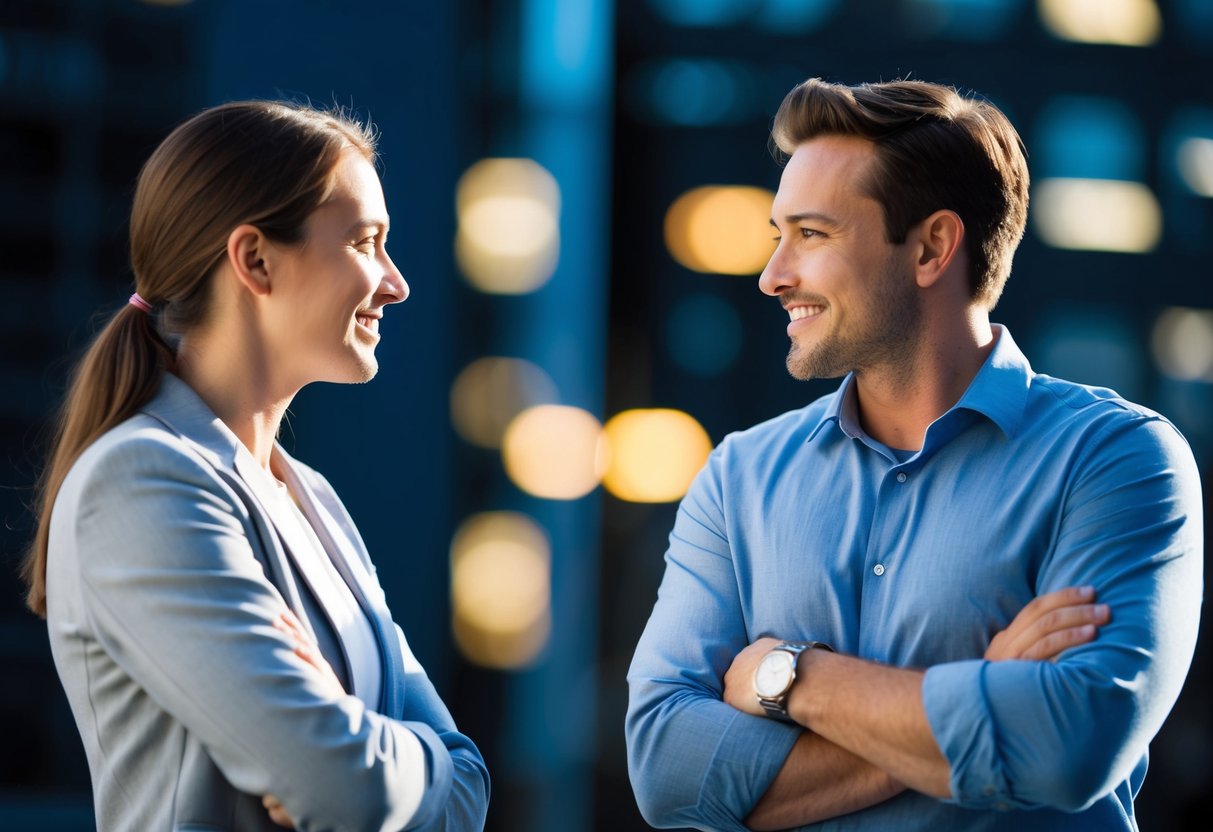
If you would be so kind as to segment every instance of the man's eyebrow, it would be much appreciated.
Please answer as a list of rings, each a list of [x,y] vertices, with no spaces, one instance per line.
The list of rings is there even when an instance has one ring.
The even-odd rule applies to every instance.
[[[838,222],[833,217],[818,212],[810,211],[785,215],[785,222],[789,224],[793,224],[804,221],[809,220],[837,226]],[[773,217],[769,220],[771,227],[779,227]]]

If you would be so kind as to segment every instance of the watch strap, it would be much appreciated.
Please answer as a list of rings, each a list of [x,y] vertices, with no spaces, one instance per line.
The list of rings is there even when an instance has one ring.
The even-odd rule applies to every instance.
[[[772,648],[771,652],[778,650],[789,654],[792,658],[791,678],[784,692],[774,697],[766,697],[758,696],[758,702],[768,717],[789,723],[795,723],[787,709],[787,698],[796,679],[797,667],[800,655],[804,652],[811,649],[822,649],[830,652],[834,652],[833,648],[826,643],[817,641],[799,642],[783,641]]]

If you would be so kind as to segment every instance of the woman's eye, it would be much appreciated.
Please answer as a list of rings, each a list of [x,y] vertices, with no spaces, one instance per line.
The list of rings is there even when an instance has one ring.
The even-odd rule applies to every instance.
[[[820,233],[815,230],[806,228],[801,228],[800,231],[803,238],[809,238],[817,236]]]

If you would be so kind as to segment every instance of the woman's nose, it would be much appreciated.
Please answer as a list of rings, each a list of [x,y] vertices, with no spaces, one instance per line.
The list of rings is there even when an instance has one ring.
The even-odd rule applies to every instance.
[[[382,292],[388,296],[384,303],[398,303],[404,301],[409,296],[410,290],[408,284],[399,270],[389,256],[385,255],[387,262],[387,268],[382,283]]]

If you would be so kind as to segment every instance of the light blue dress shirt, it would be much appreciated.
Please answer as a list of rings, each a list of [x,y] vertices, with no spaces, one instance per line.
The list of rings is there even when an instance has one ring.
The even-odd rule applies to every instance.
[[[679,508],[656,605],[633,658],[626,728],[630,777],[643,814],[652,825],[737,830],[782,766],[800,728],[738,712],[721,701],[723,675],[738,651],[762,636],[826,641],[840,652],[895,666],[926,669],[922,692],[931,730],[951,768],[951,801],[908,791],[875,806],[807,829],[915,830],[1136,829],[1132,801],[1145,776],[1147,748],[1179,694],[1194,651],[1202,593],[1203,537],[1199,474],[1187,443],[1169,421],[1108,391],[1035,374],[1005,328],[997,327],[998,341],[961,400],[928,428],[922,450],[902,457],[865,434],[856,416],[854,379],[810,405],[726,438],[714,451]],[[1056,589],[1091,584],[1112,615],[1093,642],[1067,651],[1054,663],[982,660],[989,641],[1034,597]]]

